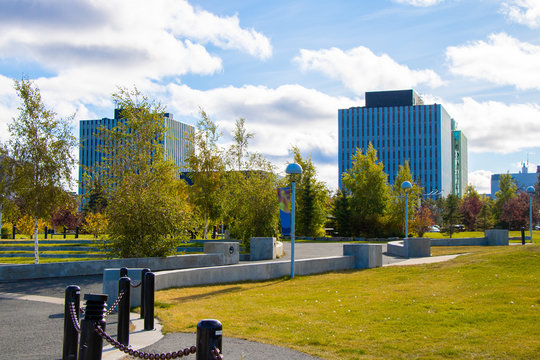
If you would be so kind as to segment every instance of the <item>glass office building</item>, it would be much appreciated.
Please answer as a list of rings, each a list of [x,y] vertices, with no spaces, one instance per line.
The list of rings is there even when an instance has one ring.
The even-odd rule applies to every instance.
[[[341,175],[351,167],[352,156],[359,148],[364,154],[370,142],[377,151],[378,159],[382,162],[390,184],[394,181],[400,166],[408,160],[414,181],[423,187],[425,196],[439,197],[452,193],[461,196],[467,181],[467,141],[465,135],[455,128],[455,123],[445,109],[439,104],[425,105],[420,97],[412,90],[366,92],[366,106],[338,110],[339,147],[339,176],[341,188]]]
[[[85,195],[87,190],[82,180],[85,169],[94,169],[101,163],[102,155],[99,150],[102,144],[97,134],[100,128],[103,127],[110,130],[116,127],[119,123],[129,121],[120,117],[121,111],[115,108],[115,116],[113,119],[107,118],[92,120],[80,120],[80,126],[79,173],[79,195]],[[194,127],[190,125],[174,120],[172,114],[164,112],[163,117],[166,129],[165,138],[163,142],[166,158],[172,160],[178,167],[180,172],[188,172],[188,167],[186,161],[188,155],[192,148],[191,144],[187,140],[190,135],[194,133]]]

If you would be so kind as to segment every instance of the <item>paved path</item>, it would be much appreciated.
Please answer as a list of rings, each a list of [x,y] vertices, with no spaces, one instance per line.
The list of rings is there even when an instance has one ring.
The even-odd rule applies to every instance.
[[[35,359],[60,359],[62,354],[63,333],[63,301],[65,288],[70,285],[77,285],[81,287],[81,294],[102,293],[102,276],[93,276],[69,277],[49,279],[29,280],[13,282],[0,282],[0,318],[2,322],[0,328],[0,358]],[[238,339],[223,337],[224,359],[276,359],[307,360],[318,359],[290,349]],[[169,352],[195,344],[195,334],[174,333],[163,336],[160,331],[144,332],[137,330],[129,337],[137,348],[153,343],[143,350],[155,352]],[[342,243],[310,243],[296,242],[295,247],[295,258],[299,259],[342,255]],[[448,257],[443,257],[406,260],[402,258],[383,256],[383,265],[401,264],[406,265],[448,260]],[[103,360],[129,358],[118,351],[105,350]],[[112,335],[116,334],[116,316],[112,315],[107,318],[107,332]],[[286,256],[279,260],[290,259],[290,243],[283,243]],[[140,320],[137,320],[138,326],[142,326]]]

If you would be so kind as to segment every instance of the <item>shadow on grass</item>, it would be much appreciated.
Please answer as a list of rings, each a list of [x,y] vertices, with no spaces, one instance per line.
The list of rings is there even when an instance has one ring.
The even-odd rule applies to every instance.
[[[238,286],[238,284],[247,283],[258,283],[255,281],[248,281],[244,282],[231,284],[229,287],[223,289],[211,291],[205,293],[193,295],[176,297],[172,300],[181,302],[182,301],[199,300],[211,298],[217,295],[227,294],[232,293],[237,293],[246,290],[242,286]],[[275,279],[264,282],[256,286],[252,287],[249,289],[262,288],[270,286],[289,280],[289,277],[284,277],[280,279]],[[207,287],[213,285],[202,285],[199,287]],[[215,285],[218,286],[228,286],[225,284]]]

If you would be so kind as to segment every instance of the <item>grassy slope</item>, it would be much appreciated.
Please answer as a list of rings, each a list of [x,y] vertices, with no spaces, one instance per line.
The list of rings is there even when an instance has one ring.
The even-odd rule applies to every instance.
[[[540,245],[531,246],[489,247],[474,249],[475,253],[444,263],[405,267],[391,267],[300,277],[290,280],[208,286],[159,291],[156,298],[162,306],[155,310],[168,332],[194,331],[198,321],[204,318],[216,318],[223,322],[225,335],[244,338],[289,347],[327,359],[397,359],[404,358],[441,359],[445,358],[516,359],[534,359],[540,352]]]

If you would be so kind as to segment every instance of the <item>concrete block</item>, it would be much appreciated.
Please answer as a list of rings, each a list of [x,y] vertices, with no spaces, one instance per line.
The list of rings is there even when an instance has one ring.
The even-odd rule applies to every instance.
[[[382,244],[344,244],[343,249],[343,254],[346,256],[352,256],[355,258],[354,263],[354,268],[367,268],[382,267]]]
[[[275,249],[276,253],[276,257],[279,258],[283,256],[284,254],[284,250],[283,243],[277,240]]]
[[[509,239],[508,230],[500,229],[489,229],[491,230],[486,230],[485,233],[488,245],[493,246],[508,246],[509,244]]]
[[[219,254],[223,255],[223,265],[227,265],[236,264],[239,262],[239,246],[238,242],[208,242],[204,244],[204,254]]]
[[[250,239],[250,261],[265,260],[270,260],[276,258],[276,238],[270,237],[254,237]]]
[[[403,241],[392,241],[387,243],[387,253],[392,256],[396,256],[400,257],[407,258],[408,256],[407,250]]]
[[[107,306],[110,307],[118,297],[118,281],[120,278],[120,268],[115,268],[113,269],[105,269],[103,273],[103,294],[107,294],[109,297],[107,302]],[[135,307],[140,305],[141,286],[136,288],[132,287],[130,291],[130,307]],[[132,268],[128,270],[128,276],[131,280],[132,284],[136,285],[141,281],[142,277],[142,272],[143,268]]]
[[[423,257],[427,257],[431,256],[431,252],[430,248],[431,246],[431,242],[429,238],[408,238],[403,240],[407,249],[407,258]]]

